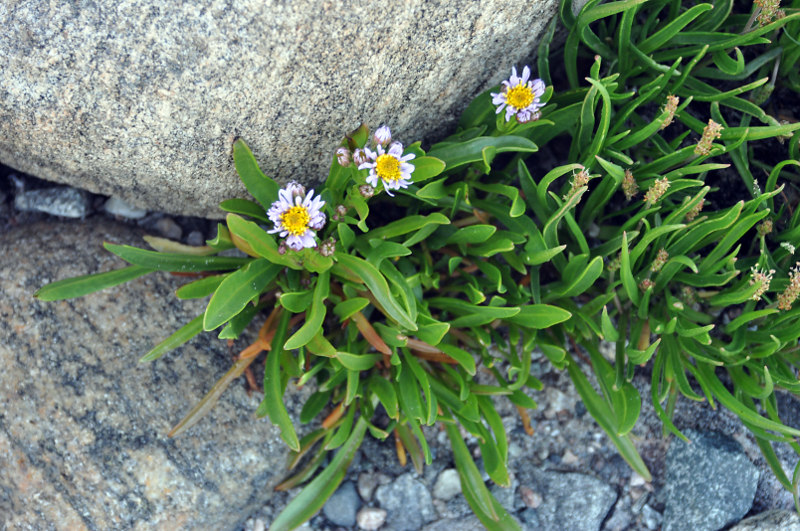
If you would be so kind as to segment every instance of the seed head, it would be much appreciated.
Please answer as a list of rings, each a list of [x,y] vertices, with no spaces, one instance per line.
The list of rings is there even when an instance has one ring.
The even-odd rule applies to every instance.
[[[760,237],[764,237],[769,234],[773,231],[773,223],[771,219],[767,219],[760,223],[757,227],[757,232]]]
[[[685,217],[687,222],[691,222],[698,216],[702,209],[704,205],[705,200],[701,198],[699,202],[693,207],[688,211]]]
[[[679,102],[679,98],[674,95],[668,95],[666,104],[662,110],[669,113],[659,128],[662,130],[669,126],[673,122],[675,113],[677,109]]]
[[[774,19],[779,19],[786,16],[784,11],[780,9],[780,0],[754,0],[753,3],[761,9],[757,19],[759,26],[764,26],[770,23]]]
[[[751,299],[755,301],[760,301],[761,297],[768,289],[771,281],[776,270],[771,270],[767,271],[758,269],[755,265],[751,269],[751,278],[748,284],[758,286]]]
[[[648,208],[652,206],[661,199],[668,189],[670,185],[670,181],[666,176],[661,179],[657,179],[650,187],[645,195],[644,201],[645,201]]]
[[[709,155],[713,141],[721,136],[722,126],[711,119],[709,119],[708,123],[704,129],[701,139],[695,148],[694,153],[698,155]]]
[[[651,272],[659,272],[663,267],[666,263],[669,258],[669,253],[663,248],[658,251],[657,256],[654,260],[651,266]]]
[[[791,309],[792,304],[800,294],[800,262],[799,260],[790,271],[789,276],[789,283],[785,290],[778,297],[778,308],[787,311]]]
[[[331,237],[323,242],[320,246],[319,251],[321,255],[327,257],[331,256],[335,253],[336,247],[336,243],[335,239]]]
[[[632,173],[629,169],[626,168],[624,178],[622,184],[622,189],[627,201],[629,201],[634,197],[635,197],[639,190],[639,187]]]
[[[591,177],[585,169],[581,169],[578,173],[574,173],[571,182],[571,186],[569,192],[562,197],[565,201],[569,200],[581,188],[587,185]]]

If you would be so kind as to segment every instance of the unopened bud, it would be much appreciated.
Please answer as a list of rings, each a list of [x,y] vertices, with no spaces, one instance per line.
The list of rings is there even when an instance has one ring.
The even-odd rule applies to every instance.
[[[767,219],[757,226],[757,232],[760,237],[764,237],[769,234],[773,231],[773,223],[771,219]]]
[[[330,239],[323,241],[319,248],[320,255],[327,257],[331,256],[335,253],[336,247],[336,241],[332,238],[328,238]]]
[[[654,283],[649,279],[643,279],[639,285],[639,286],[641,290],[646,292],[646,291],[654,286]]]
[[[371,198],[374,194],[375,188],[368,184],[366,184],[359,187],[359,191],[364,198]]]
[[[304,197],[306,194],[306,190],[303,185],[296,181],[291,181],[286,185],[285,189],[290,195],[293,199],[297,197]]]
[[[353,152],[353,161],[358,167],[368,161],[368,158],[366,154],[363,149],[359,148]]]
[[[380,145],[384,147],[391,142],[391,132],[389,126],[383,125],[374,132],[373,136],[373,140],[376,145]]]
[[[285,240],[283,242],[282,240],[278,246],[278,251],[280,255],[282,255],[286,254],[287,250],[287,246]]]
[[[339,147],[336,151],[337,162],[341,166],[346,167],[350,165],[351,161],[351,152],[347,148],[343,147]]]

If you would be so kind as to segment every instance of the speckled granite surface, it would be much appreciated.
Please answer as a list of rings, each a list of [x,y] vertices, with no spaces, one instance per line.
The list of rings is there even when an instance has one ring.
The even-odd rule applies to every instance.
[[[65,2],[5,0],[0,7],[0,161],[26,173],[124,199],[137,206],[164,212],[220,217],[218,202],[245,193],[234,172],[230,154],[234,136],[244,137],[267,173],[278,178],[316,182],[327,176],[334,149],[343,136],[361,123],[388,123],[402,142],[428,140],[449,130],[472,97],[507,77],[513,64],[521,65],[536,49],[540,35],[559,4],[554,0],[539,0],[522,4],[496,0],[461,2],[450,0],[414,0],[381,4],[348,1],[218,0],[166,2],[156,0]]]
[[[231,355],[226,344],[207,334],[152,364],[138,364],[137,359],[156,342],[203,310],[201,301],[179,301],[171,294],[180,282],[166,274],[157,274],[80,299],[58,302],[37,302],[31,294],[46,281],[119,267],[118,260],[101,249],[102,240],[139,244],[131,228],[95,218],[85,221],[66,221],[22,226],[0,235],[0,386],[0,529],[203,529],[231,529],[270,497],[271,487],[283,471],[286,450],[269,422],[252,420],[259,396],[248,397],[239,380],[228,389],[217,408],[186,434],[172,440],[164,435],[230,366]]]

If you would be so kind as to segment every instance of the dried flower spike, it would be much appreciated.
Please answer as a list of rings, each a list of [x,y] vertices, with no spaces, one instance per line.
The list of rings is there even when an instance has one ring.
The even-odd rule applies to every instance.
[[[701,198],[699,202],[688,211],[685,217],[685,219],[689,222],[693,221],[697,217],[701,211],[704,205],[705,200]]]
[[[787,311],[791,309],[793,303],[800,294],[800,261],[798,261],[789,273],[789,283],[785,290],[778,296],[778,308]]]
[[[711,119],[709,119],[708,123],[704,129],[702,136],[700,140],[695,148],[694,153],[698,155],[709,155],[713,141],[721,136],[722,126]]]
[[[769,234],[773,231],[773,223],[771,219],[767,219],[760,223],[757,227],[757,232],[760,237],[764,237]]]
[[[751,299],[755,301],[759,301],[764,293],[768,290],[771,281],[775,272],[774,270],[767,271],[758,269],[755,265],[751,269],[751,278],[748,284],[758,286]]]
[[[639,187],[632,173],[629,169],[626,168],[624,178],[622,184],[622,189],[627,201],[629,201],[634,197],[635,197],[639,190]]]
[[[663,267],[666,263],[669,258],[669,253],[663,248],[658,251],[657,256],[654,260],[651,266],[651,272],[659,272]]]
[[[591,177],[590,176],[585,169],[581,169],[576,175],[574,172],[571,182],[571,187],[567,194],[562,197],[566,201],[572,197],[579,189],[587,185]]]
[[[674,118],[679,102],[679,97],[670,94],[667,98],[667,102],[662,110],[669,113],[659,128],[662,130],[669,126],[673,122]]]
[[[773,19],[779,19],[786,16],[784,11],[780,9],[780,0],[754,0],[753,3],[760,8],[760,12],[757,18],[759,25],[763,27],[773,21]]]
[[[530,80],[530,67],[524,66],[521,78],[517,74],[516,68],[512,66],[512,72],[510,78],[502,82],[501,93],[491,93],[493,104],[498,106],[496,110],[497,115],[505,109],[505,122],[509,121],[515,115],[519,123],[524,123],[539,118],[539,110],[545,105],[539,101],[544,94],[546,86],[541,79]]]
[[[670,180],[666,177],[656,180],[650,187],[645,195],[644,201],[645,201],[648,208],[652,206],[661,199],[668,189],[670,185]]]

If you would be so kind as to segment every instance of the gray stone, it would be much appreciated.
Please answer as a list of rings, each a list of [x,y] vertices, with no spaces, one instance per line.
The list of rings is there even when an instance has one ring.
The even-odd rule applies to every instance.
[[[642,509],[641,516],[642,522],[648,529],[653,530],[660,529],[661,524],[663,520],[663,515],[648,505],[644,505]]]
[[[598,479],[584,474],[534,470],[532,474],[535,484],[529,487],[542,494],[542,504],[536,509],[525,509],[522,514],[528,528],[546,531],[556,531],[567,529],[574,531],[597,531],[617,499],[617,494],[614,488]]]
[[[21,211],[41,212],[67,218],[82,218],[89,214],[90,208],[88,197],[84,192],[71,187],[52,187],[48,188],[22,191],[15,196],[14,207]]]
[[[347,481],[342,484],[326,502],[322,511],[326,518],[333,524],[339,526],[352,526],[356,524],[356,515],[360,505],[360,501],[353,482]]]
[[[147,214],[147,210],[135,207],[126,202],[116,197],[110,197],[104,204],[103,208],[108,214],[128,219],[141,219]]]
[[[155,224],[156,230],[165,238],[175,241],[177,241],[181,239],[183,233],[182,228],[171,218],[166,216],[159,219]]]
[[[364,507],[357,513],[357,519],[358,527],[366,531],[374,531],[380,528],[385,523],[387,515],[387,511],[383,509],[370,507]]]
[[[34,0],[0,4],[0,72],[4,72],[0,102],[0,161],[23,172],[118,197],[139,207],[172,213],[221,217],[219,201],[245,194],[232,166],[231,145],[237,135],[247,140],[265,173],[281,180],[300,179],[314,183],[326,177],[334,150],[344,134],[364,121],[374,126],[387,123],[402,143],[431,139],[451,127],[472,97],[509,76],[511,66],[526,62],[558,5],[555,0],[539,0],[524,6],[499,0],[476,2],[413,0],[376,7],[370,2],[253,0],[164,2],[157,0],[69,3]]]
[[[800,531],[800,517],[795,511],[774,509],[756,515],[743,520],[729,530],[731,531]]]
[[[202,232],[198,231],[199,230],[195,230],[190,232],[187,236],[186,241],[187,245],[194,246],[201,246],[205,245],[205,239]]]
[[[387,524],[396,531],[415,531],[419,529],[425,524],[434,520],[436,515],[431,496],[427,488],[410,473],[406,473],[399,477],[391,484],[378,487],[375,496],[381,507],[387,510]]]
[[[203,311],[203,301],[177,301],[173,291],[187,280],[159,272],[79,299],[43,303],[31,295],[46,282],[124,266],[122,262],[102,249],[103,240],[127,244],[142,243],[129,227],[100,218],[79,221],[43,222],[16,228],[0,236],[0,367],[0,529],[233,529],[265,503],[284,470],[287,451],[275,426],[252,417],[261,397],[247,394],[241,379],[233,383],[206,417],[184,434],[169,439],[166,434],[231,366],[231,353],[225,342],[204,335],[151,364],[139,364],[137,359],[156,343]]]
[[[461,493],[462,493],[460,479],[457,470],[453,469],[446,469],[440,473],[433,487],[433,494],[437,499],[448,500]]]
[[[484,531],[486,528],[475,515],[462,518],[440,520],[423,527],[421,531]]]
[[[738,521],[748,512],[753,502],[759,477],[758,471],[743,452],[740,443],[718,432],[701,432],[686,429],[682,431],[692,442],[688,444],[676,438],[671,441],[666,460],[665,505],[663,531],[715,531]]]

